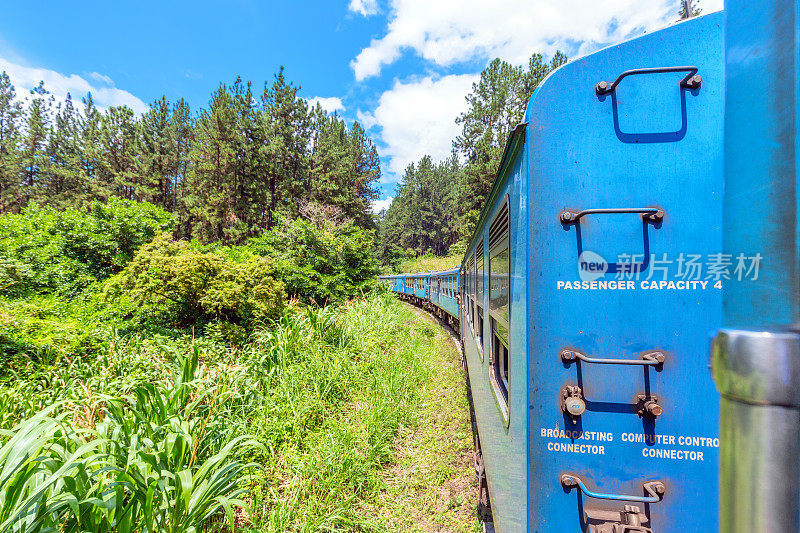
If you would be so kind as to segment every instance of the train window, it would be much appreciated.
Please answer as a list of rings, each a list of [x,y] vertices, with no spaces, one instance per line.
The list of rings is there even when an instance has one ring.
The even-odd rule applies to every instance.
[[[508,201],[506,199],[489,227],[489,306],[491,339],[490,344],[490,379],[505,421],[508,425],[509,385],[509,362],[510,286],[510,262]]]
[[[490,294],[489,299],[490,314],[502,323],[502,327],[508,328],[509,316],[509,254],[508,239],[506,238],[500,243],[490,252],[489,275]]]
[[[475,315],[475,271],[474,258],[471,262],[470,267],[469,291],[470,297],[470,323],[474,331]]]
[[[483,355],[484,345],[484,315],[485,289],[484,285],[485,277],[483,246],[481,241],[476,251],[476,306],[475,310],[476,316],[476,331],[477,343],[482,356]]]
[[[504,418],[507,418],[508,399],[509,389],[509,352],[507,343],[504,342],[502,335],[497,331],[498,323],[493,317],[491,320],[493,329],[492,336],[492,358],[490,363],[491,381],[503,409]]]
[[[467,306],[466,312],[470,326],[473,327],[474,321],[474,308],[473,304],[474,296],[474,287],[473,283],[474,277],[474,265],[473,267],[474,260],[471,259],[467,267],[466,277],[465,298],[466,308]]]

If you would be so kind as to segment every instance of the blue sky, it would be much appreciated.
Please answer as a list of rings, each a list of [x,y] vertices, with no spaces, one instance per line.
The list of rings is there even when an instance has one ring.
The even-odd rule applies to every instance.
[[[219,82],[232,82],[238,75],[260,87],[284,64],[288,78],[302,87],[301,96],[319,101],[350,121],[359,120],[368,128],[381,153],[383,177],[380,184],[382,205],[390,199],[405,166],[428,152],[436,158],[446,157],[458,129],[453,120],[464,108],[464,98],[481,69],[495,56],[522,65],[534,51],[550,55],[558,48],[575,57],[667,24],[676,19],[678,0],[454,0],[308,0],[301,2],[245,0],[208,1],[196,0],[140,0],[136,2],[85,1],[79,4],[52,1],[5,2],[0,20],[0,70],[8,71],[20,95],[42,80],[58,99],[68,92],[78,99],[90,90],[100,106],[127,105],[140,112],[163,94],[171,101],[184,96],[195,111],[204,106]],[[705,13],[721,9],[723,0],[700,0]]]

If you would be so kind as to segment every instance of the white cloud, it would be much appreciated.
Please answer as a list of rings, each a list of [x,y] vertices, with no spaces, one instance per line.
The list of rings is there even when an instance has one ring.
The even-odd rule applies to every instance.
[[[360,14],[365,17],[377,14],[378,10],[377,0],[350,0],[349,7],[348,5],[349,10]]]
[[[483,0],[391,0],[391,15],[386,34],[363,49],[351,63],[357,81],[379,74],[383,66],[396,61],[406,49],[412,50],[425,59],[442,66],[446,66],[471,59],[499,57],[515,64],[524,64],[534,51],[552,55],[558,48],[571,55],[588,53],[603,46],[621,41],[672,22],[677,18],[679,4],[678,0],[608,0],[601,2],[590,0],[497,0],[490,2]],[[722,8],[722,0],[704,0],[699,4],[705,14]],[[351,6],[361,1],[351,0]]]
[[[382,156],[389,158],[389,164],[382,178],[383,183],[393,182],[405,169],[407,165],[418,160],[425,155],[429,155],[436,161],[450,156],[452,139],[459,133],[460,128],[455,122],[456,117],[468,107],[464,97],[470,92],[472,83],[478,80],[478,74],[444,76],[439,78],[427,77],[404,83],[396,80],[392,88],[381,95],[376,109],[370,113],[358,113],[358,120],[367,128],[375,127],[380,128],[380,136],[383,145],[380,150]]]
[[[342,111],[346,110],[340,97],[313,97],[306,100],[311,108],[315,107],[319,103],[322,108],[328,113],[332,113],[336,111]]]
[[[372,206],[372,212],[376,214],[383,210],[388,210],[389,207],[394,199],[394,197],[389,197],[383,200],[373,201]]]
[[[64,74],[48,69],[25,66],[0,57],[0,71],[6,71],[17,91],[17,95],[24,98],[27,92],[43,81],[46,89],[59,101],[66,98],[67,93],[70,93],[74,101],[78,102],[90,91],[96,105],[101,109],[125,105],[131,108],[135,113],[143,113],[148,110],[148,106],[141,100],[129,92],[115,87],[113,80],[107,76],[94,72],[87,75],[94,83],[76,74]]]
[[[113,80],[109,77],[105,75],[101,74],[97,72],[92,72],[88,75],[93,79],[104,84],[113,86],[114,84]]]

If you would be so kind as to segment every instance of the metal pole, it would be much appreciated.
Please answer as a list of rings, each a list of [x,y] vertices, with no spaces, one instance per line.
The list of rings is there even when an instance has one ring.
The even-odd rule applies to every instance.
[[[723,225],[724,251],[735,261],[739,254],[763,257],[757,276],[734,277],[725,282],[723,299],[725,328],[719,332],[712,346],[712,373],[720,395],[720,532],[800,532],[800,335],[796,334],[800,316],[800,224],[798,220],[798,188],[796,166],[798,71],[798,0],[727,0],[725,8],[725,180]]]
[[[713,375],[720,394],[720,531],[728,533],[750,533],[758,531],[780,532],[796,532],[800,530],[800,446],[800,386],[800,338],[797,334],[723,330],[718,334],[713,346]]]

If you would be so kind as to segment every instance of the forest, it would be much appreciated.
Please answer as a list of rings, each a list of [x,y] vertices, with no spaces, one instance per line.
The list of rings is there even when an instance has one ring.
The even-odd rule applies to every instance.
[[[438,256],[463,254],[485,200],[489,193],[510,131],[523,119],[528,101],[539,83],[553,70],[567,61],[566,55],[557,51],[548,63],[542,54],[531,55],[527,67],[519,67],[498,59],[493,60],[481,73],[470,94],[466,96],[468,108],[457,120],[462,132],[453,142],[452,156],[442,161],[434,161],[429,155],[408,166],[397,188],[394,201],[379,217],[379,254],[382,262],[398,272],[403,260],[427,254]]]
[[[336,115],[327,115],[319,106],[311,108],[298,96],[299,86],[287,81],[282,68],[260,93],[255,91],[252,83],[237,79],[230,85],[221,84],[211,96],[207,107],[192,112],[186,101],[168,102],[164,96],[152,103],[148,111],[138,117],[126,106],[98,110],[90,94],[79,103],[69,97],[57,103],[42,83],[23,99],[16,91],[5,71],[0,76],[0,213],[18,213],[31,203],[56,208],[82,207],[114,197],[153,204],[175,215],[175,237],[236,243],[276,226],[280,217],[296,218],[299,214],[326,216],[340,222],[351,220],[365,228],[372,228],[371,203],[376,197],[375,186],[380,177],[379,158],[373,142],[357,122],[349,126]]]
[[[249,82],[218,86],[206,108],[192,112],[184,101],[156,100],[142,116],[123,106],[97,110],[89,94],[78,106],[69,98],[57,103],[41,83],[28,97],[18,96],[6,72],[0,76],[0,472],[0,531],[187,532],[191,531],[347,529],[354,523],[373,523],[351,503],[374,498],[394,437],[406,423],[424,368],[413,360],[424,337],[410,336],[404,309],[375,290],[374,223],[370,207],[380,173],[377,151],[361,127],[307,105],[281,70],[257,97]],[[407,339],[382,358],[383,348],[394,337]],[[392,394],[378,393],[388,381],[399,388]]]

